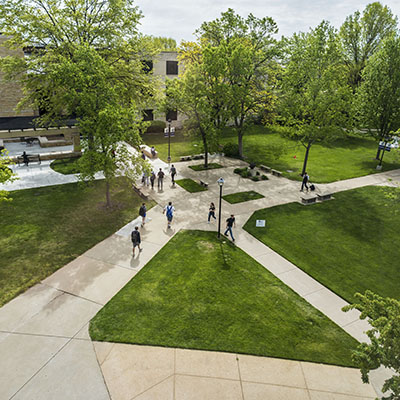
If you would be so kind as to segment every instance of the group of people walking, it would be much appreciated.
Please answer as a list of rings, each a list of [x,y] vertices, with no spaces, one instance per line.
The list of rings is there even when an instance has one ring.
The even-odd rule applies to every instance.
[[[141,242],[141,234],[140,236],[139,226],[135,226],[134,230],[131,233],[131,239],[133,246],[133,256],[135,256],[135,250],[137,246],[139,253],[143,250],[140,246]],[[171,227],[175,211],[175,207],[173,205],[171,201],[163,208],[163,214],[165,214],[167,219],[167,229],[171,229]],[[229,233],[233,242],[235,242],[232,229],[235,225],[235,218],[232,213],[226,221],[226,229],[224,233],[226,237]],[[142,218],[141,223],[141,227],[143,228],[146,222],[147,211],[146,204],[143,202],[139,210],[139,216]],[[212,217],[216,221],[216,218],[215,212],[216,208],[213,202],[211,202],[209,207],[208,218],[208,222],[209,224]]]
[[[145,185],[150,186],[154,191],[154,187],[156,179],[157,179],[157,186],[159,191],[162,191],[165,177],[165,174],[161,167],[159,170],[156,175],[153,169],[150,174],[150,175],[145,171],[142,176],[142,184]],[[174,165],[172,163],[172,165],[169,172],[171,176],[171,181],[173,186],[175,186],[175,176],[177,175],[177,171]]]

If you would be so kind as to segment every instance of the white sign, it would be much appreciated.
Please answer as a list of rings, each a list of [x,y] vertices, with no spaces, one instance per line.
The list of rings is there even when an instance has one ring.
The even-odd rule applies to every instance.
[[[265,220],[256,220],[256,227],[265,227]]]

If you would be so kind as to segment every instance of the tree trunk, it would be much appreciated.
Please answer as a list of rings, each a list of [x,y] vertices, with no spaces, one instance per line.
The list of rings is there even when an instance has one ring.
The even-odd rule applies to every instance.
[[[379,147],[379,143],[378,146],[378,148],[376,156],[376,160],[380,160],[380,153],[381,151]]]
[[[306,149],[305,157],[302,170],[301,176],[305,176],[303,175],[305,174],[308,160],[309,153],[312,143],[310,142],[308,142]]]
[[[106,207],[109,208],[111,207],[110,190],[110,185],[107,179],[106,181]]]
[[[242,160],[243,156],[243,134],[241,130],[242,129],[238,130],[238,146],[239,156]]]
[[[207,140],[206,133],[203,128],[200,127],[200,130],[202,138],[204,151],[205,158],[204,159],[204,167],[207,168],[208,168],[208,145]]]

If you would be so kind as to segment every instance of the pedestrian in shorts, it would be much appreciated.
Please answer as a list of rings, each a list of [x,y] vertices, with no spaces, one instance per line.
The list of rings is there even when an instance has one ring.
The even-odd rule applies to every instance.
[[[140,248],[141,238],[138,226],[136,226],[134,230],[133,230],[131,234],[131,238],[133,246],[133,256],[135,256],[135,248],[138,247],[140,253],[143,250]]]
[[[164,208],[163,213],[164,214],[165,212],[167,219],[167,229],[169,229],[171,228],[171,224],[173,219],[173,214],[175,210],[176,209],[172,206],[172,202],[169,202],[167,206]]]
[[[139,214],[142,218],[142,221],[141,226],[143,227],[145,223],[145,221],[147,210],[145,203],[142,203],[142,204],[139,210]]]

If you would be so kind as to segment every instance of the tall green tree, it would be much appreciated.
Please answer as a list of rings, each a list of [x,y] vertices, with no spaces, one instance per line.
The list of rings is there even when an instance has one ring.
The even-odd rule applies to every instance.
[[[397,17],[393,16],[391,10],[387,7],[378,2],[374,2],[367,5],[362,14],[358,11],[347,17],[340,29],[340,38],[344,53],[344,61],[347,69],[349,82],[354,92],[360,84],[362,79],[362,72],[368,60],[377,50],[382,40],[396,32],[397,28]]]
[[[391,369],[394,373],[392,377],[386,380],[382,389],[383,393],[389,393],[382,399],[393,400],[398,400],[400,397],[400,301],[389,298],[384,298],[367,290],[364,295],[359,293],[355,295],[357,300],[354,304],[344,307],[343,310],[348,311],[355,308],[361,312],[360,319],[367,319],[372,328],[366,332],[370,340],[370,343],[361,343],[353,354],[354,361],[360,366],[363,382],[368,384],[370,371],[378,368],[382,365],[387,368]]]
[[[380,141],[388,142],[396,133],[400,127],[400,38],[397,36],[392,36],[383,41],[378,51],[370,57],[364,70],[362,76],[362,82],[357,94],[357,99],[356,104],[359,120],[362,126],[368,129],[369,134],[370,134]],[[383,150],[380,155],[378,150],[377,158],[380,160],[379,164],[380,166],[385,152]]]
[[[339,45],[336,32],[327,22],[324,21],[314,29],[307,33],[294,34],[286,43],[286,56],[280,96],[280,112],[286,124],[293,127],[293,137],[301,142],[305,149],[305,156],[301,175],[305,173],[311,147],[314,143],[333,140],[342,135],[348,119],[347,110],[351,100],[351,89],[346,83],[346,75],[344,69]]]
[[[94,179],[94,170],[102,169],[107,180],[106,204],[110,205],[109,184],[123,166],[136,165],[142,161],[131,157],[128,163],[128,151],[121,139],[138,146],[141,140],[139,132],[142,127],[140,109],[144,107],[154,93],[153,76],[144,72],[145,61],[154,57],[154,49],[149,40],[143,40],[136,30],[141,15],[131,0],[112,1],[88,0],[18,0],[14,2],[0,0],[0,30],[10,38],[7,43],[10,47],[29,50],[29,58],[6,57],[0,61],[7,78],[20,80],[25,88],[25,96],[19,106],[29,103],[47,112],[39,119],[42,125],[53,123],[71,115],[77,116],[85,150],[81,162],[83,170],[81,177],[89,180]]]
[[[258,18],[251,14],[244,18],[237,14],[231,8],[221,14],[221,18],[208,22],[204,22],[196,33],[202,46],[208,46],[210,55],[215,49],[216,57],[210,58],[210,68],[218,77],[222,76],[223,83],[225,87],[223,104],[226,109],[229,120],[233,122],[237,132],[238,140],[239,155],[243,157],[243,136],[245,132],[247,122],[256,114],[271,109],[275,99],[273,88],[275,82],[274,75],[277,63],[278,45],[273,36],[278,30],[276,24],[271,17]]]

